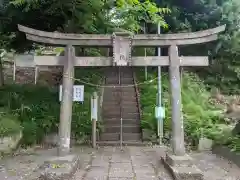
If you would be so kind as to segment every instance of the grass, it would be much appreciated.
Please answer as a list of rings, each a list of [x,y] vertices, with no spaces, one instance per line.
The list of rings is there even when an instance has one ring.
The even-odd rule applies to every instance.
[[[22,127],[23,135],[23,145],[32,145],[37,143],[41,143],[43,138],[47,134],[59,131],[58,130],[60,109],[59,95],[58,92],[58,88],[52,89],[43,86],[27,85],[18,85],[6,85],[0,89],[0,96],[2,97],[0,100],[0,107],[5,109],[4,111],[6,115],[15,117],[14,122]],[[83,103],[74,102],[73,108],[72,123],[72,135],[78,139],[85,137],[89,137],[91,133],[90,106],[90,99],[93,92],[97,90],[96,86],[85,85],[84,90],[85,90]],[[80,79],[94,84],[98,84],[102,77],[101,73],[101,69],[86,68],[75,69],[75,84],[83,84],[78,80]],[[0,135],[6,134],[5,130],[0,130]],[[8,120],[7,120],[2,121],[5,125]],[[9,134],[12,130],[8,130]],[[8,124],[11,122],[10,120]]]

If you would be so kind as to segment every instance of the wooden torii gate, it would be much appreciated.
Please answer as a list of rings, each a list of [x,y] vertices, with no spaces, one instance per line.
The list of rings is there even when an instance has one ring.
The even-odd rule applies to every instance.
[[[208,56],[179,56],[178,50],[178,46],[204,43],[217,40],[219,33],[225,30],[225,25],[215,28],[193,33],[165,34],[158,35],[156,34],[150,34],[132,35],[124,33],[113,33],[112,35],[82,34],[69,34],[53,32],[45,32],[18,25],[19,30],[25,33],[28,40],[30,40],[41,43],[66,46],[65,52],[65,56],[34,56],[34,64],[37,66],[64,66],[63,87],[63,94],[60,113],[59,139],[59,150],[60,154],[65,154],[69,152],[70,148],[71,121],[72,113],[72,98],[74,78],[74,66],[169,66],[170,77],[172,116],[172,148],[174,156],[185,156],[184,137],[184,131],[181,107],[181,96],[180,75],[179,66],[208,66]],[[99,46],[106,47],[113,47],[113,57],[76,57],[74,45],[78,46],[95,47]],[[153,47],[164,46],[169,48],[169,56],[165,56],[131,57],[131,50],[132,46]]]

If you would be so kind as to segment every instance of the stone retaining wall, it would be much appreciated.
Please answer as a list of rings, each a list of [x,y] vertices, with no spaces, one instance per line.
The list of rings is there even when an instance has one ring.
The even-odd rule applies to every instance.
[[[62,67],[56,67],[52,66],[50,67],[39,67],[37,82],[37,84],[49,86],[57,86],[62,83],[62,71],[63,71]],[[15,83],[20,84],[34,84],[35,80],[35,68],[33,68],[27,67],[29,68],[16,67]],[[13,78],[14,67],[13,63],[7,62],[6,61],[3,65],[4,69],[4,74],[5,84],[9,84],[14,83]]]

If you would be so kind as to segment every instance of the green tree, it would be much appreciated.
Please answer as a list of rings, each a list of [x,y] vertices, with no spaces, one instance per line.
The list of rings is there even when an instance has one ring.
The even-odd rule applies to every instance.
[[[24,36],[17,31],[17,23],[22,24],[37,29],[48,31],[55,31],[77,33],[111,33],[117,27],[135,32],[140,29],[140,20],[150,21],[154,23],[161,23],[162,26],[167,26],[162,16],[170,10],[166,8],[157,8],[156,4],[148,0],[147,0],[142,3],[136,0],[125,0],[127,1],[119,0],[115,1],[95,0],[67,0],[63,1],[55,0],[10,0],[9,3],[5,2],[4,10],[1,10],[1,14],[0,17],[2,25],[1,32],[8,37],[12,34],[14,34],[8,41],[8,49],[12,48],[18,50],[24,51],[28,48],[32,48],[32,43],[26,41]],[[114,12],[114,17],[121,20],[122,23],[117,24],[113,22],[113,14]],[[7,22],[3,20],[7,18]]]

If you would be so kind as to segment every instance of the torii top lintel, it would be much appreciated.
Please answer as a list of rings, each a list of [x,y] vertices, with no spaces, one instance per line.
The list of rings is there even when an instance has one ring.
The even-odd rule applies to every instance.
[[[227,25],[223,25],[218,27],[206,30],[195,32],[188,33],[166,34],[148,34],[134,35],[130,38],[132,38],[132,46],[160,46],[181,45],[198,44],[213,41],[217,39],[218,33],[223,32]],[[48,32],[37,30],[27,27],[18,24],[18,29],[26,34],[27,39],[37,42],[49,44],[62,45],[67,45],[67,44],[83,46],[112,46],[112,35],[94,34],[72,34],[68,33]]]

